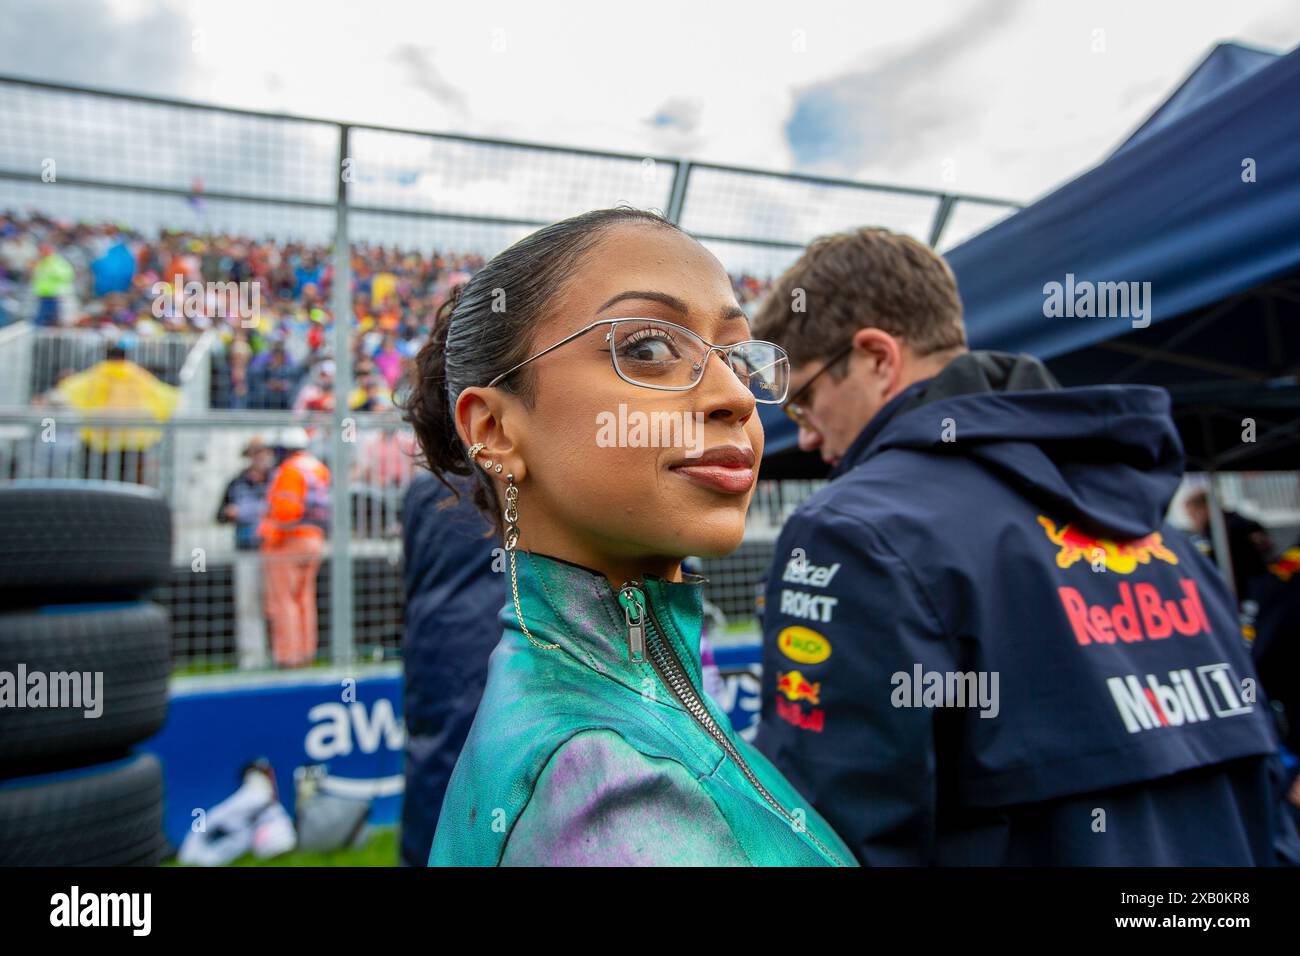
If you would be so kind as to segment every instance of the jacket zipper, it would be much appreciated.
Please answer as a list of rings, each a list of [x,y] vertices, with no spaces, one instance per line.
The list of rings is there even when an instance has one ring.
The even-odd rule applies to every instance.
[[[651,665],[663,682],[699,726],[708,733],[735,763],[753,787],[796,831],[802,829],[813,843],[838,866],[846,865],[813,834],[810,827],[799,825],[762,783],[730,740],[714,720],[697,693],[679,658],[664,635],[646,601],[639,581],[623,583],[619,590],[628,629],[629,656],[632,661],[644,661],[647,648]],[[635,621],[632,614],[633,607],[637,612]]]

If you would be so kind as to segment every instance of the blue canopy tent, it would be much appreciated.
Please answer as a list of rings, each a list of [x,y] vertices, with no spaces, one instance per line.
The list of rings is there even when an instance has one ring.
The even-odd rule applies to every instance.
[[[1104,162],[947,254],[959,281],[972,347],[1027,352],[1046,361],[1063,384],[1146,383],[1169,389],[1191,468],[1300,468],[1300,165],[1300,48],[1284,56],[1223,43],[1214,49],[1178,89]],[[1127,304],[1130,315],[1106,318],[1050,315],[1047,289],[1060,284],[1060,297],[1108,282],[1141,292],[1144,316],[1133,315],[1136,298]],[[825,474],[817,457],[794,452],[796,430],[777,408],[760,406],[768,431],[763,478],[808,477]],[[1246,417],[1255,420],[1255,442],[1241,441]]]
[[[1283,57],[1231,44],[1219,45],[1160,108],[1103,163],[947,254],[959,282],[973,347],[1028,352],[1044,359],[1064,384],[1147,383],[1169,389],[1191,468],[1290,469],[1300,467],[1300,134],[1300,48]],[[1067,317],[1050,300],[1057,290],[1101,290],[1101,283],[1121,284],[1146,295],[1143,317],[1129,303],[1128,314],[1108,317]],[[1244,419],[1254,419],[1254,441],[1243,441]]]

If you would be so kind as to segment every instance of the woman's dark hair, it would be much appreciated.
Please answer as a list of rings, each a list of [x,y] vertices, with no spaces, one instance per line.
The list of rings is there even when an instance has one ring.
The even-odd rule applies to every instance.
[[[450,476],[468,476],[473,472],[473,502],[502,533],[500,507],[492,481],[479,466],[472,467],[455,426],[453,409],[464,388],[483,385],[526,359],[534,350],[534,334],[537,324],[585,254],[594,247],[604,230],[617,224],[643,222],[678,230],[675,224],[655,212],[623,206],[590,211],[549,225],[527,236],[493,257],[467,282],[454,288],[438,311],[432,333],[416,357],[412,375],[397,402],[405,421],[412,425],[424,465],[459,498],[467,483],[450,481]],[[532,407],[534,366],[528,365],[505,380],[498,386],[515,394]]]

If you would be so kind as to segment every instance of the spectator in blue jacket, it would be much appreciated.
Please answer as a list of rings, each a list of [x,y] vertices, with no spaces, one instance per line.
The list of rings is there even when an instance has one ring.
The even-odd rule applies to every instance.
[[[227,486],[216,516],[218,523],[235,525],[235,552],[232,563],[234,597],[236,616],[236,641],[241,669],[266,667],[268,661],[265,623],[262,607],[262,561],[259,551],[260,540],[258,527],[267,510],[269,485],[276,462],[275,452],[258,437],[253,437],[242,451],[249,463]]]
[[[817,239],[778,283],[759,311],[752,335],[786,347],[792,368],[787,412],[799,423],[800,445],[833,465],[832,481],[802,504],[781,532],[765,591],[762,711],[756,744],[840,833],[863,864],[1251,865],[1276,862],[1275,852],[1293,852],[1294,829],[1279,805],[1277,743],[1238,624],[1235,603],[1214,567],[1163,518],[1183,472],[1183,454],[1165,391],[1145,386],[1063,388],[1030,356],[968,351],[956,281],[944,260],[920,242],[879,228]]]
[[[275,465],[275,453],[260,438],[254,437],[244,446],[243,455],[250,463],[227,484],[216,518],[219,523],[234,523],[236,550],[257,552],[259,542],[257,528],[267,508],[267,494],[271,473]]]
[[[275,339],[269,349],[255,356],[250,363],[247,375],[249,384],[248,407],[256,409],[290,410],[304,371],[288,357],[283,339]]]
[[[485,686],[489,654],[502,636],[497,616],[506,601],[504,557],[486,521],[473,505],[473,475],[464,484],[458,501],[444,484],[424,469],[417,469],[403,504],[405,627],[403,639],[404,709],[407,732],[405,786],[401,827],[401,859],[405,865],[426,867],[448,781],[467,736]]]

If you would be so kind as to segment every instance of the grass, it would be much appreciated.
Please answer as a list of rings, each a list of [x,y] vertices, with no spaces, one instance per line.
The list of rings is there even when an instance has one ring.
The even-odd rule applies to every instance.
[[[172,677],[204,675],[229,672],[236,670],[234,663],[221,658],[206,658],[192,661],[186,665],[173,668]]]
[[[212,656],[214,657],[195,658],[182,665],[174,667],[172,671],[172,677],[185,677],[240,672],[236,659],[231,656]],[[388,652],[383,647],[361,644],[355,648],[355,659],[358,664],[371,663],[381,663],[398,658],[397,654]],[[327,668],[331,666],[331,661],[323,655],[314,660],[303,670],[308,671],[315,668]],[[279,669],[269,666],[255,672],[260,673]]]
[[[346,849],[328,853],[294,851],[269,860],[260,860],[248,853],[228,865],[243,867],[390,867],[399,865],[398,831],[395,826],[371,827],[370,837],[365,846],[357,849]],[[180,866],[174,859],[163,864],[169,866]]]

